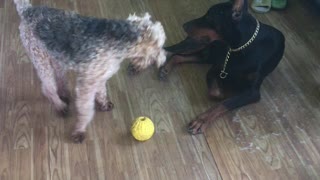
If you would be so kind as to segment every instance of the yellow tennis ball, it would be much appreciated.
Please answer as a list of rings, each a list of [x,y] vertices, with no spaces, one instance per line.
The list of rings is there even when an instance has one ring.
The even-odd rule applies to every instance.
[[[153,136],[155,129],[153,122],[147,117],[138,117],[134,122],[131,128],[131,132],[134,138],[139,141],[145,141],[149,139]]]

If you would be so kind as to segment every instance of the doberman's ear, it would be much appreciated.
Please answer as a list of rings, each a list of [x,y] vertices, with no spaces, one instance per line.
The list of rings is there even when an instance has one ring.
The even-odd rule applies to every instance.
[[[247,12],[247,0],[235,0],[233,1],[232,14],[232,19],[236,21],[242,20],[241,19],[244,12]]]

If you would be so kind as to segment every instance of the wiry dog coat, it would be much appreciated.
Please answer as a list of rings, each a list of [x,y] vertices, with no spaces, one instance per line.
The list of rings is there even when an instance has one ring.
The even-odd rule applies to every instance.
[[[165,41],[165,34],[162,25],[158,22],[153,23],[150,19],[150,15],[146,13],[145,17],[131,16],[126,20],[118,20],[102,19],[82,16],[76,13],[42,6],[38,7],[31,6],[28,0],[13,0],[16,4],[18,12],[21,18],[20,31],[20,35],[24,46],[33,64],[42,83],[42,90],[44,94],[53,104],[56,109],[61,112],[67,112],[69,93],[66,87],[64,74],[67,69],[74,69],[77,73],[76,96],[76,105],[78,113],[78,121],[72,136],[76,142],[81,142],[84,138],[84,134],[86,127],[93,117],[94,113],[94,101],[100,110],[110,110],[113,106],[107,97],[105,84],[108,79],[118,71],[121,62],[125,59],[131,59],[132,67],[137,71],[145,68],[154,63],[159,66],[163,64],[165,60],[165,53],[162,48]]]

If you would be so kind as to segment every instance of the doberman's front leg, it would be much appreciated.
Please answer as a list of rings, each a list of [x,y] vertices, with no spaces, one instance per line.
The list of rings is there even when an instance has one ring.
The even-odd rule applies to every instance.
[[[230,98],[226,100],[216,107],[211,108],[205,112],[200,115],[188,125],[188,132],[194,135],[197,134],[203,133],[210,123],[214,122],[217,118],[227,112],[240,107],[256,102],[260,100],[260,93],[258,89],[250,89],[236,96]]]
[[[187,128],[188,132],[194,135],[203,133],[210,123],[215,122],[213,121],[219,117],[219,116],[228,111],[228,109],[222,105],[217,105],[219,106],[215,107],[209,109],[205,112],[201,114],[195,119],[191,122],[189,123]]]
[[[161,80],[165,80],[169,74],[173,69],[176,66],[180,64],[197,63],[199,63],[201,61],[199,57],[195,56],[191,56],[173,55],[165,64],[165,65],[160,68],[159,75],[159,79]]]
[[[176,44],[169,47],[164,48],[167,52],[167,60],[164,66],[162,66],[160,70],[159,75],[160,80],[165,80],[175,65],[187,63],[200,63],[200,59],[196,55],[204,49],[205,49],[208,44],[208,43],[201,42],[200,40],[195,39],[188,37],[186,39]]]

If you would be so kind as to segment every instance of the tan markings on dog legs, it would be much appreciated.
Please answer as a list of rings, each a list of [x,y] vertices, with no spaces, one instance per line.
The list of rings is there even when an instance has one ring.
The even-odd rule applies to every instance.
[[[208,88],[208,92],[209,98],[213,99],[217,99],[220,100],[225,98],[225,95],[221,88],[220,88],[216,79],[214,79],[210,85],[209,90]]]

